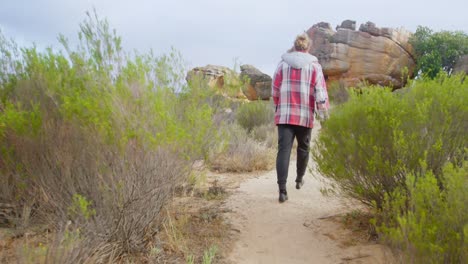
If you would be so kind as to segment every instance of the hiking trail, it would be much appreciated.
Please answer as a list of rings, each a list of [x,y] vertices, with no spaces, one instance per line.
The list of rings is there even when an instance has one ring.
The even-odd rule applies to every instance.
[[[349,212],[358,207],[357,203],[352,204],[349,200],[341,198],[323,196],[320,191],[324,183],[308,171],[305,176],[305,183],[300,190],[295,190],[295,160],[291,160],[287,187],[289,200],[282,204],[278,203],[278,193],[276,181],[276,171],[272,170],[241,182],[239,187],[227,200],[225,205],[231,212],[227,214],[234,231],[238,233],[238,238],[228,258],[228,263],[276,264],[325,263],[388,263],[390,251],[381,245],[368,241],[349,242],[352,232],[341,227],[340,223],[327,220],[331,217]],[[316,164],[310,159],[308,168],[314,168]],[[316,137],[318,128],[314,128],[312,138]]]

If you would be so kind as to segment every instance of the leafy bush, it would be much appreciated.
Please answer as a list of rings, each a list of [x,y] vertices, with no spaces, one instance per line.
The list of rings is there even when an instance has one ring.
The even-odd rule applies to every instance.
[[[249,132],[256,126],[260,126],[266,124],[274,124],[274,108],[270,102],[258,101],[253,102],[248,102],[243,104],[238,108],[236,117],[238,124]]]
[[[334,180],[336,189],[369,205],[375,205],[381,209],[385,195],[391,196],[396,188],[405,186],[408,173],[415,173],[422,170],[421,161],[427,164],[427,169],[432,172],[438,179],[441,175],[443,166],[447,161],[456,164],[466,157],[468,122],[468,83],[460,76],[448,77],[442,73],[436,80],[421,80],[411,83],[407,91],[396,94],[378,87],[369,87],[358,93],[353,91],[347,103],[337,106],[330,118],[324,125],[313,149],[313,157],[317,162],[319,171],[325,176]]]
[[[455,167],[450,164],[444,167],[442,181],[445,188],[441,189],[437,178],[430,172],[419,175],[408,175],[405,188],[397,188],[391,197],[387,195],[382,213],[385,217],[384,221],[378,229],[390,243],[402,253],[405,263],[467,263],[468,259],[468,196],[466,192],[468,185],[468,162],[465,161],[462,167]]]
[[[443,70],[448,73],[451,73],[457,60],[463,55],[468,54],[468,36],[465,32],[459,31],[447,31],[433,32],[430,28],[419,26],[410,40],[410,42],[413,46],[415,50],[418,70],[431,78],[435,78],[440,71]]]
[[[66,54],[49,49],[41,53],[34,48],[17,49],[16,45],[0,35],[0,200],[18,204],[18,218],[30,217],[22,214],[21,208],[33,208],[30,216],[32,222],[49,225],[58,234],[57,241],[57,263],[112,262],[123,255],[145,251],[148,240],[162,220],[161,209],[172,196],[173,188],[188,176],[191,161],[208,155],[209,146],[214,144],[218,136],[212,122],[213,109],[205,103],[209,92],[195,86],[188,87],[183,84],[184,72],[180,54],[174,51],[167,55],[156,57],[152,54],[128,56],[120,47],[120,38],[110,30],[107,22],[89,14],[88,18],[81,24],[80,43],[76,48],[70,47],[64,36],[60,38]],[[73,247],[65,249],[63,235],[78,232]]]

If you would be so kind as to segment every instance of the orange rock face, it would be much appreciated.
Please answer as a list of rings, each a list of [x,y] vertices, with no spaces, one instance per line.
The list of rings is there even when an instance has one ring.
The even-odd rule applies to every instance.
[[[268,75],[262,72],[253,66],[251,65],[241,65],[241,72],[240,77],[244,84],[243,88],[243,92],[249,100],[253,101],[254,100],[268,100],[271,96],[271,88],[272,78]]]
[[[405,83],[407,76],[412,76],[415,68],[414,52],[412,47],[408,42],[411,33],[403,29],[378,28],[371,22],[361,25],[359,32],[348,26],[338,27],[336,32],[328,24],[322,22],[311,27],[307,32],[313,43],[310,53],[318,58],[323,68],[328,83],[339,80],[343,81],[349,86],[355,86],[364,81],[368,83],[398,88],[402,87]]]

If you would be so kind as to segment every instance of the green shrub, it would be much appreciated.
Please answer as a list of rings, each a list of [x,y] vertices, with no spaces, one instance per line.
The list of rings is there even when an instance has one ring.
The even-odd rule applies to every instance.
[[[369,87],[359,92],[352,92],[348,102],[335,108],[329,120],[324,123],[312,154],[317,162],[319,171],[325,176],[334,180],[336,189],[369,205],[375,205],[381,209],[385,195],[391,195],[395,188],[405,186],[407,173],[422,171],[421,160],[427,165],[427,169],[433,172],[436,177],[440,177],[443,165],[447,162],[458,163],[466,157],[468,122],[468,83],[460,76],[448,77],[442,74],[436,80],[420,80],[413,82],[405,93],[393,93],[388,89]]]
[[[79,230],[80,238],[76,245],[58,257],[57,263],[113,262],[122,256],[146,250],[147,239],[162,221],[161,209],[171,198],[174,188],[190,175],[190,161],[208,156],[210,145],[214,145],[218,137],[213,125],[213,109],[205,103],[210,94],[200,87],[184,85],[183,63],[177,51],[157,57],[152,54],[130,55],[121,50],[121,40],[105,21],[89,14],[79,33],[80,45],[71,48],[64,38],[60,38],[65,52],[57,52],[52,49],[41,52],[34,48],[24,48],[19,53],[15,46],[0,35],[0,174],[0,200],[14,203],[18,209],[28,206],[32,208],[31,222],[47,225],[60,235],[70,230]],[[61,249],[62,237],[58,237],[56,247]],[[30,217],[17,213],[18,217]]]
[[[248,102],[241,105],[239,107],[236,114],[237,114],[236,119],[239,125],[245,129],[249,132],[256,126],[260,126],[266,124],[274,124],[274,108],[270,102],[258,101],[254,101],[252,102]]]
[[[441,189],[437,178],[430,172],[419,175],[408,175],[406,182],[406,188],[397,188],[391,197],[387,195],[382,213],[386,218],[377,230],[383,233],[385,239],[401,252],[405,263],[467,263],[468,259],[468,196],[466,192],[468,185],[468,162],[464,162],[462,167],[455,167],[450,164],[444,167],[442,181],[445,187]]]
[[[413,46],[415,51],[417,64],[417,71],[431,78],[435,78],[440,71],[451,73],[458,59],[462,56],[468,53],[468,33],[461,31],[447,31],[433,32],[430,28],[419,26],[410,39],[410,42]]]
[[[390,91],[375,87],[371,87],[360,95],[355,92],[350,93],[350,100],[345,104],[335,108],[329,120],[322,125],[322,129],[316,144],[316,148],[312,148],[313,156],[317,162],[319,171],[325,176],[335,180],[341,190],[347,194],[367,204],[371,204],[375,201],[382,202],[386,187],[391,189],[398,185],[399,178],[393,176],[399,173],[399,167],[392,165],[397,163],[399,158],[392,149],[393,135],[391,128],[396,128],[399,121],[394,115],[395,111],[402,110],[401,101],[392,95]]]

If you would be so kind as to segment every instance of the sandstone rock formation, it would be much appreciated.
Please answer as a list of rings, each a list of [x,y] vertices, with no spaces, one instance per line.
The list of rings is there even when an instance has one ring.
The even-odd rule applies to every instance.
[[[227,67],[214,65],[208,65],[204,67],[195,67],[187,73],[186,81],[194,85],[206,86],[206,87],[219,89],[224,94],[228,96],[244,99],[255,100],[259,99],[268,101],[271,96],[271,86],[272,78],[268,75],[263,73],[252,65],[241,65],[241,75]]]
[[[246,95],[249,100],[257,100],[259,99],[264,100],[268,100],[271,96],[271,87],[272,79],[268,74],[263,73],[252,65],[241,65],[240,68],[241,70],[240,79],[245,81],[243,89],[243,93]]]
[[[337,27],[337,31],[333,30],[329,23],[321,22],[311,27],[307,32],[309,36],[313,41],[313,45],[310,52],[318,58],[323,68],[328,83],[340,80],[345,82],[349,86],[355,86],[364,81],[373,84],[391,86],[395,88],[399,88],[403,86],[407,75],[412,76],[415,68],[414,51],[408,41],[411,33],[403,29],[379,28],[370,22],[361,25],[359,31],[354,30],[356,22],[348,20],[343,22],[341,26]]]
[[[348,29],[352,30],[356,30],[356,21],[350,20],[347,20],[343,21],[341,25],[336,27],[336,31],[337,30],[340,28]]]
[[[464,72],[467,74],[468,74],[468,55],[465,55],[458,59],[455,65],[453,71],[455,72],[453,73]]]
[[[237,73],[229,68],[228,67],[213,65],[208,65],[204,67],[196,67],[191,70],[187,73],[187,79],[186,77],[187,82],[197,82],[203,85],[206,85],[211,88],[224,88],[225,82],[229,82],[236,78],[237,78]]]
[[[199,86],[219,89],[221,93],[227,96],[245,99],[246,97],[240,89],[241,84],[239,78],[239,74],[227,67],[215,65],[208,65],[204,67],[196,67],[189,71],[186,78],[187,82],[193,85],[199,85]],[[237,92],[232,89],[236,89],[237,86]]]

